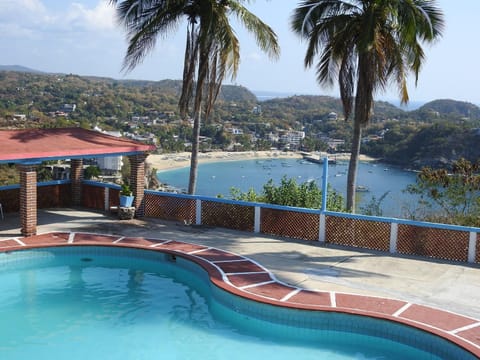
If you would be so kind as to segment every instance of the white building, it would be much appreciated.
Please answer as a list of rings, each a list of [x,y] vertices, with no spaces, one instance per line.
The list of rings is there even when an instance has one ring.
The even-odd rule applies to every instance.
[[[113,172],[117,172],[121,170],[123,164],[122,157],[120,156],[113,156],[111,157],[102,157],[97,159],[97,162],[98,166],[101,170],[105,170]]]
[[[110,156],[108,157],[103,157],[97,158],[97,165],[102,171],[105,170],[108,172],[120,172],[123,165],[122,156]],[[118,131],[104,131],[96,126],[94,130],[116,137],[122,137],[121,133]]]

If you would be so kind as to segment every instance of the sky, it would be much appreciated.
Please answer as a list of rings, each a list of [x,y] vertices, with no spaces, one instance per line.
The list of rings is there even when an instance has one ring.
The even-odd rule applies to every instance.
[[[101,76],[119,79],[142,79],[146,80],[181,79],[186,30],[183,24],[167,36],[159,38],[153,51],[130,73],[122,72],[122,63],[127,47],[125,31],[115,22],[114,9],[106,0],[0,0],[0,65],[20,65],[46,72]],[[444,12],[446,25],[442,39],[433,45],[424,45],[426,57],[416,88],[413,78],[409,79],[410,102],[425,102],[437,99],[452,99],[480,104],[480,74],[477,70],[480,57],[480,46],[476,38],[476,27],[480,10],[480,0],[437,0],[437,4]],[[267,91],[301,95],[324,95],[339,96],[337,88],[325,88],[316,83],[314,69],[305,69],[303,63],[306,48],[306,44],[290,31],[289,20],[293,10],[300,1],[280,0],[256,0],[246,4],[247,8],[272,27],[277,34],[281,49],[281,56],[274,62],[258,49],[253,37],[240,26],[233,25],[241,43],[241,63],[236,79],[225,79],[224,84],[242,85],[253,91]],[[393,86],[385,92],[376,94],[376,99],[395,102],[398,98],[397,89]]]

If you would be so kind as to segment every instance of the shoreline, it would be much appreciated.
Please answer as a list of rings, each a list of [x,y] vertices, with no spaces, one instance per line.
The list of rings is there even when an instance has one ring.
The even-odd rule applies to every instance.
[[[208,163],[231,161],[254,160],[259,159],[259,160],[275,158],[282,159],[302,159],[303,157],[300,152],[284,152],[276,150],[274,151],[258,151],[236,152],[229,152],[217,151],[205,153],[199,153],[198,160],[199,164]],[[165,171],[177,169],[190,166],[190,152],[182,152],[180,153],[156,154],[151,154],[147,157],[146,161],[150,166],[158,171]],[[349,161],[350,154],[346,153],[331,155],[328,158],[343,161]],[[360,155],[360,161],[375,161],[378,160],[364,155]],[[319,155],[322,157],[327,156],[326,152]]]
[[[286,158],[299,159],[303,157],[299,153],[274,151],[259,151],[237,152],[230,152],[214,151],[216,152],[199,153],[198,160],[199,164],[230,161],[235,161],[263,159],[275,158],[284,159]],[[158,171],[164,171],[177,169],[190,166],[191,152],[180,152],[182,153],[158,154],[152,154],[148,156],[146,162]]]

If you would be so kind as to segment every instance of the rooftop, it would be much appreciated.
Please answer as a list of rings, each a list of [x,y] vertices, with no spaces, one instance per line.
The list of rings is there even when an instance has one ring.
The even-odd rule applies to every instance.
[[[126,155],[131,155],[154,150],[155,146],[143,144],[126,139],[115,137],[98,132],[79,128],[56,128],[54,129],[1,130],[0,131],[0,163],[11,162],[9,163],[21,162],[51,160],[71,158],[80,158],[101,156]]]

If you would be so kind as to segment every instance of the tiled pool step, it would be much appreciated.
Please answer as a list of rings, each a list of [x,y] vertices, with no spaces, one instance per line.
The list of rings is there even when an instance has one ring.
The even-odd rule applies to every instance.
[[[303,289],[280,282],[265,268],[251,259],[215,248],[183,242],[136,237],[124,237],[87,233],[61,232],[53,232],[25,238],[13,238],[0,241],[0,252],[39,247],[77,245],[94,245],[131,247],[164,252],[190,259],[204,268],[208,273],[212,282],[224,290],[249,299],[274,305],[300,309],[342,312],[369,316],[399,322],[422,329],[445,338],[463,347],[480,358],[480,320],[425,306],[399,300],[327,291],[315,291]]]

